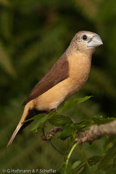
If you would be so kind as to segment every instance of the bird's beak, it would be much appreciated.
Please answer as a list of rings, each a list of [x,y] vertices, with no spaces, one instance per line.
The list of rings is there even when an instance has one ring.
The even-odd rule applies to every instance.
[[[103,44],[103,43],[99,35],[94,35],[96,36],[93,36],[89,42],[88,41],[87,47],[96,47]]]

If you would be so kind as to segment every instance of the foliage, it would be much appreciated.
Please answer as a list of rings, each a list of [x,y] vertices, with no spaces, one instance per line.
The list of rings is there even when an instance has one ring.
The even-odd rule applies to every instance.
[[[74,97],[78,98],[90,95],[95,96],[86,102],[76,105],[74,104],[79,100],[74,98],[73,104],[68,101],[64,104],[64,110],[69,117],[61,117],[62,109],[63,107],[59,108],[57,117],[47,120],[47,129],[51,128],[51,124],[60,125],[65,123],[65,127],[62,134],[58,135],[58,139],[54,138],[53,143],[58,146],[58,149],[67,154],[71,149],[73,140],[71,138],[75,131],[75,125],[80,129],[86,129],[91,124],[95,122],[105,122],[115,117],[116,109],[116,94],[115,89],[116,83],[115,79],[116,75],[116,51],[115,47],[116,43],[116,37],[115,33],[116,29],[116,24],[115,20],[116,16],[116,12],[115,8],[116,4],[115,0],[108,1],[102,0],[71,0],[73,1],[67,0],[62,1],[56,0],[22,0],[24,1],[16,0],[9,1],[7,0],[0,0],[0,92],[0,115],[0,131],[1,141],[0,146],[1,150],[0,157],[0,162],[1,168],[12,168],[31,169],[35,168],[42,169],[47,169],[51,168],[56,169],[60,166],[65,166],[63,156],[53,149],[50,143],[41,142],[37,135],[35,137],[28,127],[21,135],[18,135],[14,143],[10,148],[6,149],[6,145],[11,135],[21,116],[23,109],[20,107],[23,101],[33,87],[45,74],[64,51],[67,47],[70,41],[76,32],[80,30],[86,30],[93,31],[99,34],[105,44],[97,49],[93,56],[92,65],[90,76],[86,84]],[[116,138],[114,136],[110,138],[103,138],[93,143],[92,145],[84,144],[83,148],[86,154],[88,163],[96,173],[115,173],[116,156],[115,150]],[[90,173],[77,145],[72,154],[67,167],[74,170],[77,173]],[[41,135],[41,129],[37,129],[38,125],[42,126],[48,116],[43,116],[33,127],[35,133]],[[73,105],[75,106],[67,110],[65,106],[71,107],[69,106]],[[73,124],[71,120],[76,120],[78,124]],[[94,162],[91,163],[91,158]],[[101,115],[104,117],[97,117]]]
[[[94,174],[94,172],[91,167],[98,164],[96,171],[97,174],[97,171],[104,171],[106,172],[112,170],[115,163],[116,151],[116,146],[115,142],[114,145],[108,149],[105,155],[106,156],[92,156],[91,158],[87,159],[85,154],[82,148],[82,145],[80,145],[80,148],[85,161],[84,160],[84,164],[82,161],[77,161],[73,163],[71,167],[69,164],[69,160],[73,151],[78,144],[76,141],[75,134],[76,136],[77,131],[81,131],[85,129],[87,127],[93,125],[99,125],[103,124],[116,120],[116,118],[110,118],[94,117],[90,119],[88,119],[79,123],[74,122],[68,117],[61,114],[59,116],[58,112],[55,112],[53,111],[48,114],[43,114],[36,116],[31,119],[27,120],[28,121],[33,119],[34,120],[39,119],[39,120],[32,130],[36,131],[37,133],[38,129],[45,129],[48,123],[48,122],[54,126],[60,127],[62,128],[63,126],[63,129],[61,133],[57,138],[64,141],[67,139],[70,139],[70,145],[67,149],[69,152],[66,157],[66,161],[63,164],[59,171],[63,174],[69,174],[74,173],[78,171],[78,173],[83,173],[83,171],[85,167],[85,165],[87,165],[90,171],[90,173]],[[85,97],[80,99],[76,99],[65,102],[64,106],[62,110],[64,111],[65,109],[64,115],[66,111],[74,107],[80,103],[81,103],[90,98],[91,97],[87,96]],[[45,134],[45,130],[44,131],[43,133],[46,137],[47,140],[48,138]],[[64,154],[59,151],[59,150],[57,151],[61,153],[62,154]],[[42,126],[41,124],[42,122]]]

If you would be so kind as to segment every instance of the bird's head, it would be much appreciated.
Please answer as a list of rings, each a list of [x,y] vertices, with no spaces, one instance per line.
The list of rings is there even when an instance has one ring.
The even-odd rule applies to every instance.
[[[89,54],[88,53],[92,54],[94,52],[95,48],[103,44],[103,43],[99,35],[95,33],[87,31],[81,31],[77,33],[76,34],[73,38],[71,42],[71,46],[74,52],[80,52],[85,53]]]

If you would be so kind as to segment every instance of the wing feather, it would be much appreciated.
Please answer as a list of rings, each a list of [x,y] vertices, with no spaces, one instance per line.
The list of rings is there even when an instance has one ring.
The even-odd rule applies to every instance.
[[[63,54],[54,65],[42,79],[42,80],[38,82],[36,86],[33,88],[31,92],[27,98],[24,102],[23,105],[26,105],[29,101],[34,99],[36,98],[54,86],[65,79],[69,77],[69,67],[67,58],[65,54]]]

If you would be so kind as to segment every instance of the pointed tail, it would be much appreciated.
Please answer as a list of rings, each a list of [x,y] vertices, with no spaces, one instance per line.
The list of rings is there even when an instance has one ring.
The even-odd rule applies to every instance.
[[[7,145],[7,147],[12,144],[13,141],[15,138],[18,132],[20,131],[20,129],[27,126],[23,126],[22,122],[24,122],[27,118],[30,119],[28,117],[30,109],[32,109],[33,108],[33,102],[32,101],[27,104],[24,109],[24,111],[22,116],[15,130],[13,133]],[[30,123],[32,122],[30,121]],[[24,123],[24,125],[26,124]],[[28,123],[28,122],[27,122]],[[28,125],[28,124],[27,124]]]

